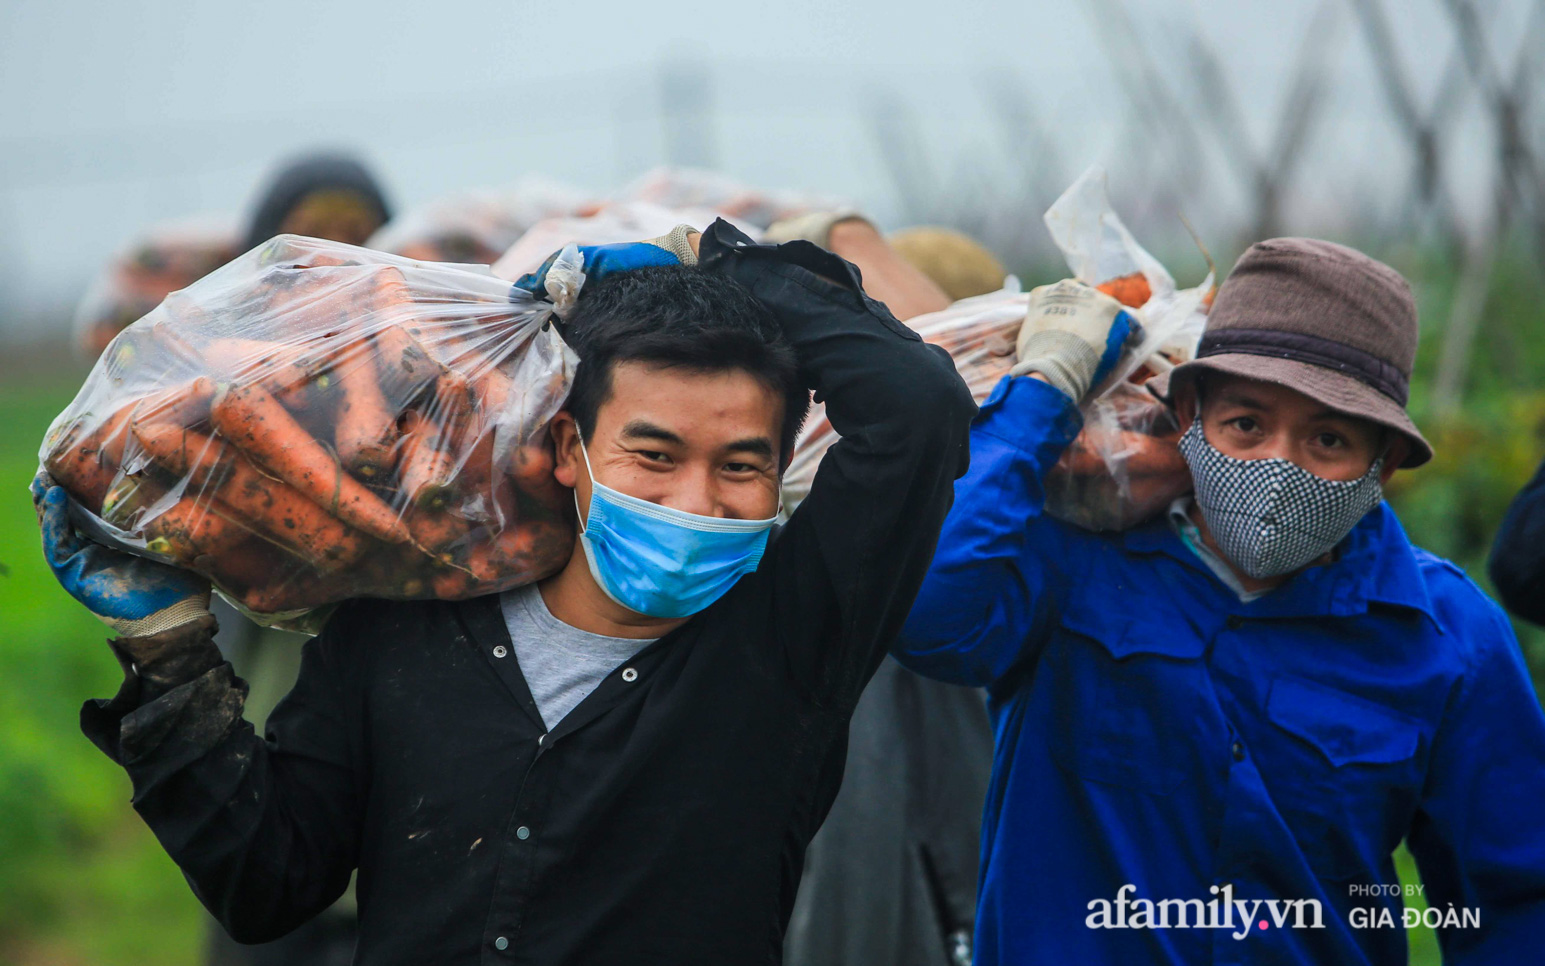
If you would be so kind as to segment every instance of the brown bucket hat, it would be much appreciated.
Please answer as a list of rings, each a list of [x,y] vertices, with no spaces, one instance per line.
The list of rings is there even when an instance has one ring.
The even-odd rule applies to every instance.
[[[1337,411],[1372,421],[1404,434],[1412,448],[1402,467],[1417,467],[1432,458],[1432,449],[1405,411],[1418,337],[1415,303],[1408,282],[1392,268],[1356,250],[1325,241],[1300,238],[1279,238],[1256,243],[1242,256],[1216,296],[1196,358],[1149,382],[1150,390],[1168,402],[1174,382],[1209,370],[1285,385]]]

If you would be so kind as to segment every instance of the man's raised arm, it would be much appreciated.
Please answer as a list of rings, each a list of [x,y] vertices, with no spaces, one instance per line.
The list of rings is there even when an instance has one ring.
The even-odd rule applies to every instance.
[[[1052,530],[1033,526],[1044,510],[1044,477],[1082,427],[1077,406],[1111,371],[1134,332],[1133,320],[1117,302],[1080,283],[1067,281],[1032,291],[1027,318],[1019,337],[1017,367],[992,390],[970,432],[971,468],[955,486],[955,506],[942,530],[938,550],[907,622],[892,650],[898,660],[918,673],[957,684],[990,687],[1020,661],[1026,645],[1044,633],[1051,617],[1050,600],[1062,575],[1055,546],[1031,548],[1031,541],[1055,539]]]
[[[773,581],[774,620],[787,623],[790,667],[816,701],[840,706],[854,703],[905,616],[931,557],[939,529],[951,502],[952,483],[967,467],[966,436],[975,407],[946,352],[925,342],[864,293],[855,267],[809,242],[758,246],[722,220],[709,227],[699,242],[701,268],[733,276],[774,313],[798,356],[802,377],[826,408],[826,416],[842,438],[825,454],[810,493],[769,551],[760,576]]]

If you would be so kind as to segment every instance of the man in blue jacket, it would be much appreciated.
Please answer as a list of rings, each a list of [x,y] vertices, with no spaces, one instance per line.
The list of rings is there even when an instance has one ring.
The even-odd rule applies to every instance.
[[[990,395],[971,431],[972,458],[923,589],[896,648],[901,662],[932,677],[989,688],[996,739],[994,773],[984,812],[977,964],[1406,963],[1401,896],[1422,886],[1399,883],[1391,854],[1404,839],[1416,857],[1447,963],[1537,962],[1545,923],[1545,723],[1507,619],[1457,567],[1411,545],[1380,491],[1392,472],[1428,461],[1432,450],[1404,411],[1417,334],[1414,300],[1395,271],[1341,245],[1282,238],[1251,247],[1219,294],[1197,357],[1154,388],[1175,404],[1195,489],[1162,519],[1120,534],[1089,534],[1042,515],[1044,475],[1081,427],[1077,406],[1115,361],[1131,320],[1112,300],[1073,282],[1034,292],[1016,370]]]

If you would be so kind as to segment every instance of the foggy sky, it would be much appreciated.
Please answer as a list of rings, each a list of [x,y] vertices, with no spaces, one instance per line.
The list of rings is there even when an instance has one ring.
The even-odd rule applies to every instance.
[[[1069,180],[1090,160],[1141,166],[1147,158],[1109,158],[1130,118],[1089,5],[1075,0],[926,3],[871,0],[761,4],[511,3],[471,2],[432,10],[423,4],[371,2],[216,4],[177,0],[148,4],[7,1],[0,13],[0,341],[36,338],[40,322],[70,305],[107,255],[153,221],[205,212],[239,212],[274,159],[310,145],[357,147],[379,168],[399,208],[470,188],[498,186],[534,172],[606,192],[669,158],[660,112],[662,68],[676,64],[707,85],[709,162],[746,181],[851,198],[885,221],[900,210],[872,133],[876,104],[901,103],[912,111],[942,163],[958,164],[1003,148],[982,108],[984,77],[1023,86],[1041,124],[1052,127]],[[1250,127],[1239,135],[1258,146],[1267,140],[1315,3],[1308,0],[1130,0],[1160,70],[1190,84],[1182,38],[1197,23],[1218,49]],[[1347,195],[1400,184],[1409,166],[1352,18],[1342,12],[1332,108],[1317,136],[1294,202],[1319,218],[1348,204]],[[1451,45],[1448,21],[1438,0],[1388,0],[1408,69],[1428,99]],[[1210,142],[1197,148],[1221,210],[1243,202],[1244,194]],[[1454,147],[1456,191],[1481,199],[1487,187],[1473,147]],[[1523,20],[1523,0],[1496,0],[1495,35],[1501,48]],[[1484,131],[1484,118],[1472,103],[1467,123]]]

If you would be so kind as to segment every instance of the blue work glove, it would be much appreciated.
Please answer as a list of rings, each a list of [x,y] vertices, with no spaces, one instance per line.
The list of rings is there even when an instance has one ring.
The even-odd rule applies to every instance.
[[[680,265],[695,265],[697,260],[687,237],[696,230],[680,224],[667,235],[645,241],[593,246],[578,246],[577,250],[583,261],[584,280],[596,280],[613,273],[655,266]],[[574,280],[570,277],[558,278],[553,269],[562,255],[561,251],[548,257],[537,271],[521,276],[514,285],[538,298],[551,301],[558,306],[560,314],[568,308],[578,293]]]
[[[1017,363],[1011,371],[1015,376],[1037,372],[1076,403],[1082,403],[1092,390],[1100,386],[1118,364],[1126,347],[1141,338],[1142,327],[1135,313],[1111,297],[1082,282],[1069,279],[1031,290],[1028,310],[1017,339]]]
[[[208,617],[211,588],[209,581],[191,572],[97,544],[76,532],[69,516],[70,496],[41,473],[31,485],[35,505],[39,508],[43,548],[47,563],[64,589],[122,637],[146,637]]]

